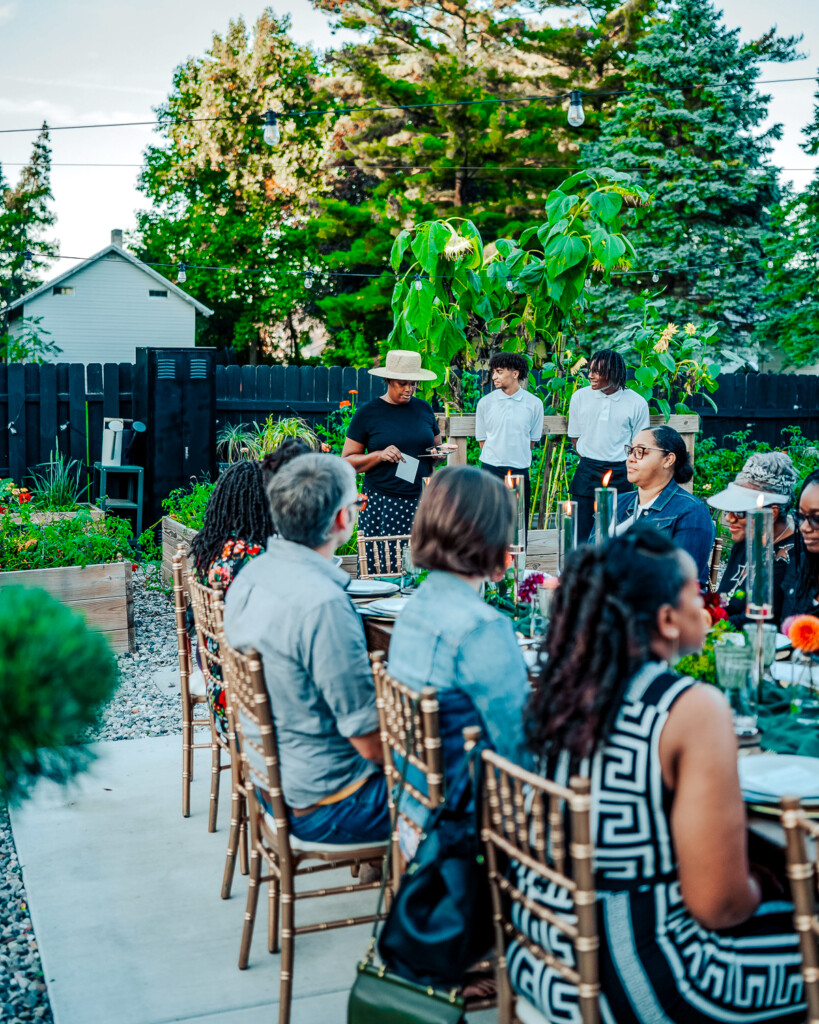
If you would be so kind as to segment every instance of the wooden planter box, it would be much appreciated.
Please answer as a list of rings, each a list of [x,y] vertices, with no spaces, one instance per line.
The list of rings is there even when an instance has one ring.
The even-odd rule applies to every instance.
[[[74,519],[82,512],[90,514],[90,518],[95,521],[103,519],[105,514],[102,510],[95,506],[88,504],[81,504],[76,511],[55,511],[33,512],[30,517],[32,523],[40,525],[50,523],[61,520]],[[18,515],[11,515],[12,521],[18,524],[22,523],[22,518]]]
[[[162,579],[165,586],[170,586],[172,578],[172,565],[179,543],[183,544],[187,555],[189,553],[190,545],[198,531],[184,526],[174,519],[164,516],[162,520],[161,535],[162,556],[161,571]]]
[[[114,562],[116,563],[0,572],[0,587],[14,585],[43,589],[66,605],[82,611],[91,630],[103,633],[108,637],[112,650],[117,654],[135,651],[135,640],[132,571],[130,562]]]

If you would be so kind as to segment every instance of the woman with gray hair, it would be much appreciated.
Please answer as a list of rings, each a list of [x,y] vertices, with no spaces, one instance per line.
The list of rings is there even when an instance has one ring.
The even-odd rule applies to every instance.
[[[782,584],[789,564],[795,539],[793,524],[789,514],[798,475],[789,456],[782,452],[755,453],[747,461],[733,482],[722,491],[707,499],[709,505],[723,512],[723,520],[731,534],[733,545],[718,590],[723,597],[730,622],[740,628],[747,620],[745,613],[745,585],[747,577],[746,546],[747,513],[758,506],[760,492],[763,497],[763,506],[772,508],[774,519],[774,622],[779,623],[783,604]]]

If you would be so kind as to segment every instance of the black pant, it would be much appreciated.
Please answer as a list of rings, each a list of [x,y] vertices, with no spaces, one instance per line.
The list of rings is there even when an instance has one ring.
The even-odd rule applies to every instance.
[[[531,485],[529,473],[529,468],[518,468],[507,466],[496,466],[484,463],[481,463],[481,467],[499,478],[504,479],[509,472],[513,476],[522,476],[524,480],[525,522],[525,533],[528,537],[528,531],[529,515],[531,500]]]
[[[591,535],[594,528],[594,488],[602,486],[602,477],[609,470],[613,470],[609,485],[616,489],[618,493],[627,493],[633,490],[633,485],[628,481],[625,461],[612,463],[581,457],[571,484],[571,496],[578,504],[578,542],[585,543],[594,539]]]

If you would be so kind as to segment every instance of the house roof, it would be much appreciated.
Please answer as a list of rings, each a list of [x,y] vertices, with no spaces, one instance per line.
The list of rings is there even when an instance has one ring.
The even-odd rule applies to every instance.
[[[188,303],[194,306],[197,312],[205,316],[211,316],[214,311],[201,303],[171,281],[124,249],[114,244],[110,244],[102,250],[61,274],[41,285],[9,304],[8,310],[12,311],[74,276],[91,264],[113,253],[130,263]]]

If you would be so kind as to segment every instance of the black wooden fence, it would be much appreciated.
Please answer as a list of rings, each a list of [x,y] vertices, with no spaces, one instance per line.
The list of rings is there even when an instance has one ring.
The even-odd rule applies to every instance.
[[[0,477],[10,476],[19,482],[39,464],[47,462],[56,450],[66,457],[93,464],[101,455],[103,416],[132,417],[134,366],[128,363],[89,364],[0,365]],[[358,405],[384,392],[382,381],[354,367],[229,366],[215,367],[216,431],[230,423],[261,421],[271,412],[278,415],[300,415],[315,423],[353,397]],[[703,403],[694,403],[703,419],[703,435],[719,438],[736,430],[751,429],[753,438],[774,445],[782,442],[782,428],[796,424],[810,439],[819,438],[819,376],[757,374],[721,376],[719,391],[714,396],[719,408],[717,413]]]

